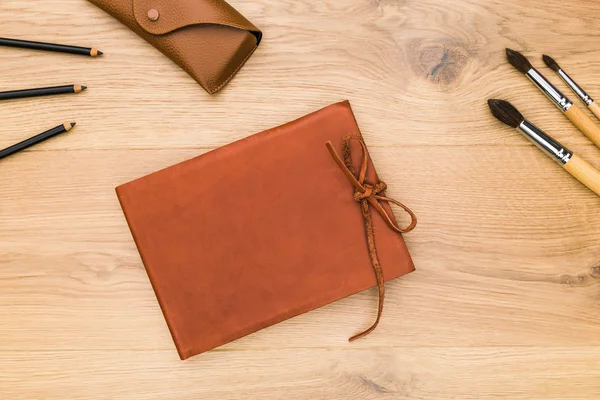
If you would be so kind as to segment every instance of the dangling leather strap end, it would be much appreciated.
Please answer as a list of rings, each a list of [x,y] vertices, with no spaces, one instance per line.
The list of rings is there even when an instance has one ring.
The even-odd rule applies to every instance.
[[[405,233],[414,229],[417,223],[416,215],[407,207],[394,199],[382,195],[388,186],[382,181],[374,185],[367,183],[366,179],[369,156],[366,145],[360,137],[348,137],[344,143],[344,160],[342,160],[333,147],[332,143],[327,141],[326,146],[335,162],[355,189],[354,200],[360,203],[365,225],[367,245],[369,254],[379,290],[379,300],[377,318],[373,325],[365,331],[350,338],[349,343],[368,335],[375,330],[379,323],[382,315],[385,295],[385,280],[375,244],[375,236],[370,208],[372,206],[383,218],[388,226],[398,233]],[[386,202],[396,204],[407,212],[411,218],[411,223],[405,228],[400,227],[382,206],[380,202]],[[351,153],[349,148],[351,140],[356,140],[361,146],[363,154],[359,173],[355,176]]]

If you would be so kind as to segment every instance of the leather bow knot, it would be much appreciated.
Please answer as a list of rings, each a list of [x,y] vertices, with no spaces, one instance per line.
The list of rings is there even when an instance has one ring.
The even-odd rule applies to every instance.
[[[387,190],[387,186],[385,182],[380,181],[377,185],[363,184],[365,190],[361,191],[360,189],[356,189],[354,196],[354,199],[359,202],[370,197],[374,195],[378,195],[378,194]]]
[[[385,293],[385,280],[382,267],[378,257],[375,241],[375,236],[370,208],[371,205],[383,218],[387,225],[399,234],[410,232],[417,226],[417,216],[407,207],[398,201],[383,195],[388,186],[382,180],[375,184],[366,183],[369,155],[366,145],[360,137],[349,137],[344,141],[343,146],[344,162],[339,156],[329,141],[325,144],[335,162],[354,187],[354,200],[360,203],[365,226],[368,251],[375,274],[379,291],[379,302],[377,318],[374,324],[367,330],[348,339],[352,341],[363,337],[375,330],[380,321],[382,315]],[[408,213],[411,219],[410,224],[405,228],[401,228],[394,219],[381,204],[383,202],[396,204]],[[362,162],[357,176],[353,163],[350,142],[355,139],[362,147]]]
[[[355,189],[354,199],[359,202],[366,201],[373,206],[378,213],[382,216],[389,227],[399,233],[407,233],[413,230],[417,224],[417,217],[408,207],[396,200],[382,194],[387,190],[387,185],[381,181],[375,184],[370,184],[366,182],[367,170],[369,162],[369,154],[366,146],[363,140],[357,137],[350,137],[343,143],[344,162],[340,157],[332,146],[331,142],[327,142],[326,146],[337,165],[348,179]],[[410,215],[411,221],[407,227],[401,228],[382,206],[381,202],[385,202],[397,205]],[[350,144],[353,140],[357,141],[361,146],[362,150],[362,160],[360,170],[357,177],[353,164]]]

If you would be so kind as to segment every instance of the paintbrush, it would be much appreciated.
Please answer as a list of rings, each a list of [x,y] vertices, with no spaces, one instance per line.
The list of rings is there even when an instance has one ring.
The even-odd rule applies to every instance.
[[[568,119],[598,147],[600,148],[600,127],[581,109],[575,105],[561,92],[553,85],[538,71],[533,67],[526,57],[519,53],[510,49],[506,49],[508,61],[518,70],[529,78],[565,115]]]
[[[558,163],[574,177],[590,189],[600,196],[600,172],[543,131],[525,119],[521,113],[512,105],[508,101],[491,99],[487,101],[493,115],[499,120],[505,124],[517,129],[538,147]]]
[[[559,76],[572,90],[586,105],[594,115],[600,119],[600,105],[597,103],[563,70],[553,58],[547,55],[543,55],[543,60],[547,66],[557,73]]]

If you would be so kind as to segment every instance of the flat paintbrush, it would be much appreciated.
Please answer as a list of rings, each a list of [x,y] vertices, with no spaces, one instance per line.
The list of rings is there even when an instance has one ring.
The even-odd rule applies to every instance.
[[[520,131],[530,140],[548,155],[557,162],[574,177],[598,195],[600,196],[600,172],[593,167],[588,163],[530,122],[526,120],[520,112],[508,102],[503,100],[488,100],[488,104],[493,115],[502,122]]]
[[[600,105],[597,103],[563,70],[553,58],[547,55],[543,55],[543,60],[547,66],[557,73],[560,77],[573,91],[586,105],[594,115],[600,119]]]
[[[553,85],[538,71],[533,67],[526,57],[519,53],[510,49],[506,49],[508,61],[518,70],[529,78],[565,115],[568,119],[598,147],[600,148],[600,127],[581,109],[575,105],[561,92]]]

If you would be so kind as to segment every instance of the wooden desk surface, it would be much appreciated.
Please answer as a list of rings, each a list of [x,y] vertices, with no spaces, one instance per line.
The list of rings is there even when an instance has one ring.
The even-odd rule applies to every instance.
[[[0,48],[0,83],[3,90],[77,82],[90,86],[86,94],[0,103],[0,147],[8,145],[63,122],[78,121],[73,132],[0,162],[0,398],[9,400],[22,399],[262,399],[598,399],[600,385],[600,199],[569,176],[514,131],[498,123],[487,111],[486,98],[498,97],[513,101],[529,118],[600,168],[600,153],[528,81],[505,62],[504,47],[523,50],[552,81],[572,95],[540,59],[544,51],[553,56],[595,96],[600,96],[599,10],[591,1],[451,0],[231,0],[232,4],[264,31],[266,40],[225,91],[211,98],[173,63],[103,12],[84,0],[2,1],[0,5],[2,36],[97,46],[107,54],[100,59]],[[419,271],[390,284],[383,323],[371,337],[349,345],[345,339],[373,321],[377,291],[369,291],[297,318],[185,362],[180,362],[114,193],[115,186],[344,99],[349,99],[383,178],[390,184],[390,194],[411,206],[420,217],[419,229],[406,237]]]

